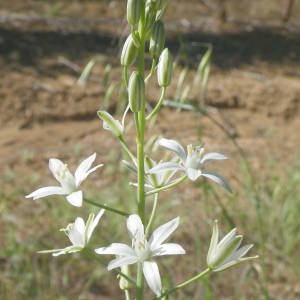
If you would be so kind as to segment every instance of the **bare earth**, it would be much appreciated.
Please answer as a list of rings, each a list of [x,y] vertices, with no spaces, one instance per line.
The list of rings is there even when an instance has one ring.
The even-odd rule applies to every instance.
[[[110,134],[102,129],[102,125],[95,112],[102,107],[105,92],[101,84],[104,66],[109,62],[112,66],[111,81],[119,82],[120,70],[118,62],[120,36],[125,36],[127,30],[121,21],[124,16],[123,2],[111,2],[109,11],[107,2],[77,2],[68,9],[64,3],[61,14],[56,21],[49,14],[50,7],[40,1],[9,1],[9,4],[0,4],[0,172],[0,188],[5,194],[11,187],[5,184],[4,176],[9,170],[17,174],[15,184],[21,186],[26,182],[28,174],[34,171],[48,179],[47,162],[49,157],[58,157],[72,164],[77,162],[72,158],[78,148],[84,156],[96,151],[100,161],[108,161],[111,149],[118,149],[118,144]],[[206,104],[211,107],[212,115],[229,130],[247,155],[256,174],[264,174],[267,160],[271,157],[277,161],[279,174],[286,164],[299,164],[300,132],[300,38],[295,26],[280,26],[280,22],[272,21],[265,26],[261,22],[251,25],[230,22],[223,24],[213,15],[207,17],[201,1],[194,1],[194,7],[178,4],[172,6],[166,18],[170,37],[167,42],[174,55],[178,54],[179,45],[177,37],[179,33],[185,43],[198,42],[210,42],[214,47],[213,66],[211,74]],[[200,127],[203,142],[212,150],[219,150],[232,157],[230,168],[221,171],[236,188],[239,183],[239,161],[236,150],[224,134],[205,117],[200,117],[190,112],[178,114],[175,110],[163,108],[156,132],[185,143],[197,143]],[[76,82],[82,70],[91,57],[101,54],[102,62],[95,67],[92,78],[85,86],[78,86]],[[294,293],[274,286],[274,295],[281,293],[276,299],[296,299]],[[199,59],[198,49],[189,48],[189,65],[194,70]],[[149,102],[153,104],[158,96],[154,79],[153,90],[149,95]],[[115,111],[118,96],[115,92],[110,110]],[[172,97],[175,87],[175,83],[168,89],[168,97]],[[84,21],[74,24],[73,16],[80,16]],[[46,22],[34,17],[44,15]],[[33,156],[33,161],[26,158],[29,154]],[[107,180],[102,180],[101,184],[105,185]],[[24,16],[32,16],[33,20]]]

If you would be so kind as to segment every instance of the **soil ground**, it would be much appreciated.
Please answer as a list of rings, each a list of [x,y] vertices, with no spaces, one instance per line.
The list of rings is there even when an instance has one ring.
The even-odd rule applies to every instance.
[[[105,91],[101,83],[105,65],[109,62],[112,66],[111,80],[118,83],[120,74],[118,55],[120,50],[120,37],[125,36],[128,29],[124,24],[124,1],[75,1],[70,5],[63,1],[50,4],[43,1],[0,1],[0,172],[3,176],[0,186],[3,192],[12,188],[5,184],[5,177],[10,171],[17,175],[15,185],[22,185],[33,170],[44,176],[49,157],[58,157],[71,163],[73,154],[78,148],[85,156],[95,150],[102,161],[109,160],[110,150],[118,147],[117,142],[104,130],[95,112],[103,106]],[[174,55],[179,53],[179,36],[186,46],[191,70],[196,70],[200,55],[198,49],[188,46],[192,43],[204,42],[213,44],[213,64],[206,102],[215,118],[230,130],[235,139],[244,150],[256,173],[264,174],[267,160],[271,157],[277,162],[278,172],[285,166],[299,161],[300,135],[300,48],[299,5],[295,7],[289,23],[283,25],[280,20],[281,12],[275,0],[269,11],[258,1],[254,1],[257,8],[245,16],[243,9],[247,12],[247,4],[238,6],[235,1],[228,1],[227,7],[229,16],[227,22],[222,21],[215,12],[200,1],[190,1],[188,6],[183,0],[171,5],[166,21],[169,36],[167,43]],[[202,139],[211,150],[219,150],[232,157],[230,169],[221,172],[237,187],[240,179],[236,173],[239,167],[236,150],[221,131],[212,125],[209,119],[197,116],[190,112],[178,114],[175,110],[164,108],[159,119],[157,132],[162,132],[164,136],[177,139],[184,143],[197,143],[200,127]],[[100,57],[101,63],[96,65],[91,78],[85,85],[77,85],[76,81],[87,62],[94,56]],[[149,102],[153,104],[158,96],[153,82],[153,90],[149,95]],[[118,101],[115,93],[110,109],[114,112]],[[168,89],[168,98],[174,95],[175,83]],[[283,290],[277,299],[290,299]],[[253,21],[253,15],[258,17]]]

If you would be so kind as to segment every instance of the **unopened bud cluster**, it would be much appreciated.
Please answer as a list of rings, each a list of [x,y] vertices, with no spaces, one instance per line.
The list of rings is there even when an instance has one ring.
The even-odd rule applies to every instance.
[[[128,85],[128,95],[129,105],[132,112],[139,112],[145,105],[146,98],[145,89],[145,76],[137,71],[133,71],[130,76],[127,76],[128,68],[132,67],[137,57],[139,57],[144,50],[141,45],[149,41],[149,52],[153,60],[153,71],[157,68],[157,76],[158,84],[161,88],[165,88],[171,83],[173,71],[173,61],[170,51],[165,46],[165,28],[161,19],[166,9],[168,2],[167,0],[147,0],[144,6],[141,0],[127,0],[127,20],[131,27],[131,32],[125,41],[121,55],[121,64],[124,68],[126,76],[125,78],[129,77]],[[141,31],[140,26],[141,17],[143,19],[144,31]]]

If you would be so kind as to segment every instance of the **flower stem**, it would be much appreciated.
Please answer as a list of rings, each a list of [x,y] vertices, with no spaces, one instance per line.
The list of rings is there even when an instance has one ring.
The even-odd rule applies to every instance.
[[[103,208],[108,211],[118,214],[122,216],[126,216],[126,217],[130,215],[129,213],[113,208],[108,206],[104,204],[101,204],[87,198],[85,198],[84,201],[94,206],[101,208]]]
[[[156,63],[156,59],[153,59],[152,62],[151,69],[148,75],[145,79],[145,84],[147,84],[151,78],[155,71]]]
[[[149,221],[146,228],[145,232],[146,238],[149,234],[149,232],[151,228],[152,224],[153,223],[156,211],[158,202],[158,194],[157,192],[154,196],[154,201],[151,214],[149,220]]]
[[[137,113],[135,113],[135,118],[137,134],[137,150],[138,188],[137,193],[138,209],[138,213],[143,223],[145,223],[145,194],[144,187],[145,183],[144,154],[144,140],[145,118],[145,103],[142,103],[141,110]],[[144,81],[145,73],[145,39],[145,0],[141,0],[140,3],[140,17],[138,26],[138,30],[140,39],[140,45],[138,51],[138,70],[140,75]],[[139,262],[137,270],[137,281],[136,296],[136,300],[143,300],[144,288],[144,277],[143,273],[142,264]]]
[[[142,263],[138,263],[137,272],[137,281],[136,296],[136,300],[143,300],[144,284],[144,277],[142,267]]]
[[[155,107],[152,111],[146,118],[147,121],[151,120],[158,112],[163,102],[165,95],[166,91],[166,87],[163,87],[161,91],[161,95],[160,98]]]
[[[118,272],[119,275],[124,278],[133,285],[136,286],[136,282],[134,281],[135,280],[125,274],[121,272]]]
[[[129,148],[127,144],[124,140],[125,139],[121,138],[119,140],[124,150],[128,155],[130,157],[134,164],[136,164],[136,159],[135,157]]]
[[[202,272],[191,278],[185,281],[180,284],[179,284],[173,288],[170,289],[163,293],[161,296],[154,298],[155,300],[163,298],[165,296],[175,292],[176,291],[189,285],[195,281],[196,281],[204,277],[213,271],[209,268],[207,268]]]
[[[125,298],[126,300],[130,300],[130,294],[128,290],[126,288],[125,293]]]
[[[123,80],[127,89],[128,85],[128,71],[127,67],[124,66],[123,69],[123,75],[122,73],[123,77]]]
[[[188,178],[187,177],[185,174],[184,176],[180,178],[177,180],[175,180],[169,184],[165,186],[163,186],[159,188],[154,189],[150,191],[146,192],[146,196],[147,196],[158,193],[162,191],[166,190],[179,184]]]

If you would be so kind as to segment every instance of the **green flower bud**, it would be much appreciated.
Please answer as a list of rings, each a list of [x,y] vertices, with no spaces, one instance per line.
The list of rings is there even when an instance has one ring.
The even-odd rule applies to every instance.
[[[146,39],[148,40],[150,37],[152,33],[152,29],[155,21],[156,15],[156,11],[153,6],[154,5],[150,4],[146,6],[145,18],[146,20]]]
[[[162,18],[166,10],[167,6],[169,2],[169,0],[156,0],[156,8],[157,12],[156,16],[156,20],[158,20]]]
[[[165,32],[164,25],[161,21],[157,21],[154,25],[150,41],[149,51],[153,57],[158,57],[161,53],[164,47],[165,41]]]
[[[131,34],[130,34],[126,40],[123,47],[121,55],[121,65],[128,67],[130,67],[133,63],[136,57],[137,53],[137,49],[133,40],[133,38]]]
[[[172,57],[168,49],[166,48],[165,48],[160,56],[158,65],[157,72],[158,82],[159,86],[164,87],[168,86],[170,83],[172,78],[173,68],[173,64]]]
[[[119,121],[114,119],[108,112],[104,111],[98,111],[97,113],[99,118],[102,119],[103,123],[103,128],[112,132],[115,136],[119,138],[120,137],[123,135],[124,129],[120,122]]]
[[[131,76],[129,80],[128,89],[128,95],[130,108],[132,112],[137,112],[141,110],[142,108],[143,103],[145,103],[145,84],[143,79],[139,72],[135,71],[134,71]]]
[[[140,4],[141,0],[128,0],[127,3],[127,20],[130,25],[133,26],[137,24],[139,20],[140,16]]]
[[[168,4],[169,0],[155,0],[157,1],[153,1],[155,2],[155,6],[156,10],[164,10]]]

